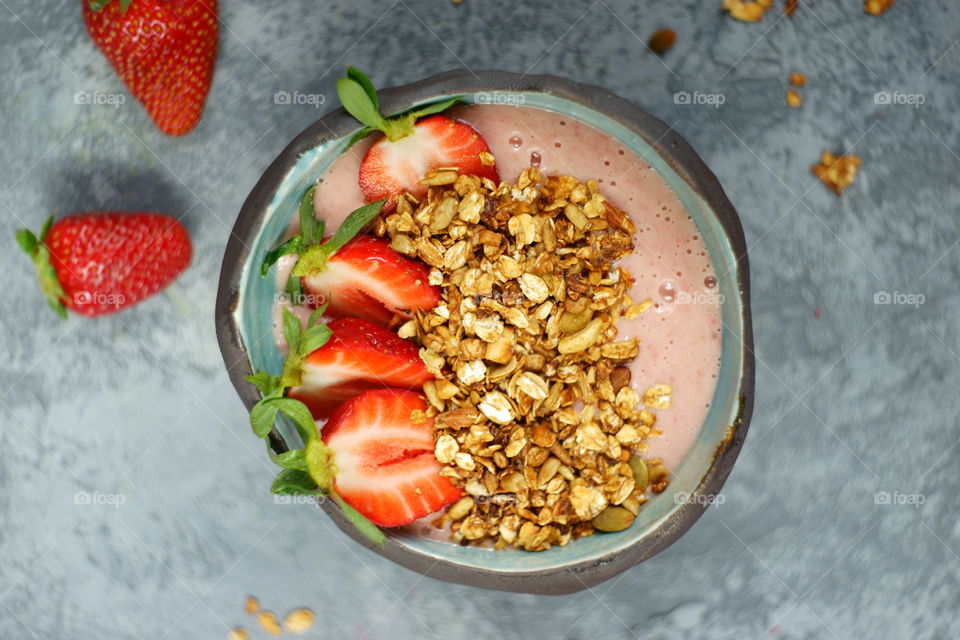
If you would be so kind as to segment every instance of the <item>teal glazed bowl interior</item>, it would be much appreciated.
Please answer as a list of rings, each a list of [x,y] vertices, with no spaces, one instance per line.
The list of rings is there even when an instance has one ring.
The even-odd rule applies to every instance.
[[[742,227],[717,180],[688,144],[657,119],[603,89],[548,76],[524,76],[501,72],[451,72],[413,84],[380,92],[384,112],[393,112],[440,98],[462,95],[467,103],[480,99],[497,103],[500,92],[504,102],[522,97],[523,106],[541,108],[574,117],[612,136],[647,161],[679,197],[702,234],[715,268],[722,302],[723,338],[718,382],[708,414],[693,446],[672,474],[668,489],[645,503],[632,527],[618,533],[595,534],[543,552],[501,551],[446,543],[395,531],[389,533],[385,547],[377,548],[358,535],[329,500],[322,505],[344,532],[371,549],[403,565],[436,578],[495,589],[546,594],[567,593],[588,588],[627,569],[667,547],[693,524],[723,485],[745,437],[752,406],[754,366],[749,308],[748,269]],[[267,171],[245,203],[227,247],[217,301],[217,330],[225,362],[236,389],[249,409],[260,397],[243,377],[255,370],[280,372],[283,358],[274,344],[271,309],[276,292],[274,278],[260,278],[257,266],[288,228],[303,192],[320,177],[344,148],[358,125],[341,108],[325,116],[291,143]],[[271,435],[271,444],[278,452],[300,444],[293,427],[281,423]]]

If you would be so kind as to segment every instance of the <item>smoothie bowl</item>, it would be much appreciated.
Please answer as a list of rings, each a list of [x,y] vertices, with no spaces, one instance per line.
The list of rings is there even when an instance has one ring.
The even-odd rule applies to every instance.
[[[231,379],[279,468],[274,493],[312,495],[345,533],[382,555],[431,577],[489,588],[536,593],[568,593],[593,586],[656,554],[681,536],[715,499],[743,444],[752,408],[753,368],[746,247],[738,218],[716,179],[690,147],[661,122],[605,90],[548,76],[455,72],[377,94],[364,75],[352,69],[337,87],[344,104],[301,133],[269,168],[243,206],[226,249],[216,307],[218,339]]]

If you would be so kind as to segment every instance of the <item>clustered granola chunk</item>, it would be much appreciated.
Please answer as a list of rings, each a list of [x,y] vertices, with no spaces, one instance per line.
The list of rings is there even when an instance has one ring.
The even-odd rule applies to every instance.
[[[853,184],[856,179],[858,171],[861,165],[861,157],[852,154],[842,155],[836,155],[829,151],[823,151],[819,163],[811,167],[811,171],[820,181],[831,189],[837,196],[841,196],[844,191]]]
[[[389,238],[393,249],[430,265],[430,283],[441,287],[442,303],[399,327],[398,335],[418,342],[423,360],[436,379],[423,387],[430,406],[423,419],[433,419],[437,458],[444,466],[442,473],[467,494],[433,522],[438,527],[448,524],[456,541],[543,550],[595,532],[594,519],[604,513],[596,527],[610,531],[629,526],[645,498],[646,487],[662,492],[669,476],[658,460],[648,468],[634,453],[645,450],[644,440],[656,432],[654,408],[668,408],[672,388],[656,384],[641,397],[630,385],[629,363],[639,352],[637,339],[618,340],[616,324],[620,316],[635,317],[651,306],[650,299],[636,304],[627,293],[633,278],[615,263],[633,251],[634,226],[626,214],[606,201],[594,180],[583,183],[571,176],[544,176],[535,168],[524,170],[514,186],[460,174],[453,168],[435,170],[423,178],[429,192],[420,202],[408,194],[398,199],[396,210],[378,222],[374,233]]]

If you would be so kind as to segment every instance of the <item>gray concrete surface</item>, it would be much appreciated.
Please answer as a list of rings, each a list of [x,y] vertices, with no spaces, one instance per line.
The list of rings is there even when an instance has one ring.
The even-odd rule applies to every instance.
[[[215,81],[203,123],[185,139],[164,138],[131,99],[121,106],[75,104],[76,92],[127,95],[84,31],[78,2],[0,0],[0,233],[6,292],[0,299],[0,424],[0,638],[77,640],[159,638],[223,638],[232,625],[252,625],[240,607],[249,592],[277,612],[308,605],[319,615],[312,638],[785,638],[948,638],[960,636],[960,529],[957,524],[958,374],[960,121],[957,115],[960,20],[953,0],[901,1],[882,19],[865,15],[860,0],[804,2],[792,21],[773,11],[759,24],[740,24],[719,13],[719,0],[535,2],[425,0],[261,3],[222,0],[222,37]],[[335,102],[334,83],[346,62],[368,70],[378,85],[399,84],[451,68],[493,68],[564,76],[605,86],[658,115],[688,139],[716,171],[743,219],[751,249],[758,367],[757,407],[751,434],[718,505],[668,551],[591,592],[552,598],[488,592],[424,579],[355,546],[309,507],[275,504],[266,490],[273,472],[227,380],[215,342],[212,312],[220,258],[235,214],[258,176],[288,140]],[[131,311],[98,320],[59,321],[45,308],[12,237],[16,226],[38,227],[47,214],[102,208],[157,209],[183,218],[195,238],[196,260],[175,286]],[[824,148],[853,149],[863,157],[862,176],[840,201],[814,180],[808,169]],[[648,53],[642,41],[660,25],[676,29],[679,43],[662,60]],[[810,76],[801,110],[785,107],[786,76],[795,69]],[[723,94],[721,108],[674,104],[676,91]],[[324,106],[273,104],[278,90],[327,96]],[[874,103],[877,90],[923,96],[920,106]],[[879,291],[924,297],[922,304],[874,304]]]

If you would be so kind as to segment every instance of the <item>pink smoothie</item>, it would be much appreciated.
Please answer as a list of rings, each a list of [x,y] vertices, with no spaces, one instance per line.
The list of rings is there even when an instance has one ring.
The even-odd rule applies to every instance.
[[[622,319],[618,325],[620,337],[638,337],[642,343],[640,355],[631,365],[632,383],[641,395],[651,385],[663,383],[673,386],[670,408],[657,410],[657,427],[663,433],[648,440],[647,458],[662,458],[669,468],[675,468],[694,441],[705,418],[715,389],[721,349],[721,314],[712,265],[697,228],[674,192],[649,164],[602,131],[558,113],[527,107],[485,105],[458,107],[448,114],[474,126],[484,137],[496,159],[501,180],[512,182],[532,161],[546,174],[568,174],[583,180],[595,178],[606,198],[629,214],[638,229],[635,253],[620,264],[637,279],[630,293],[635,302],[651,299],[654,306],[633,320]],[[365,204],[357,183],[359,164],[375,138],[367,138],[339,157],[321,178],[315,198],[317,216],[326,219],[328,233],[335,231],[350,212]]]

